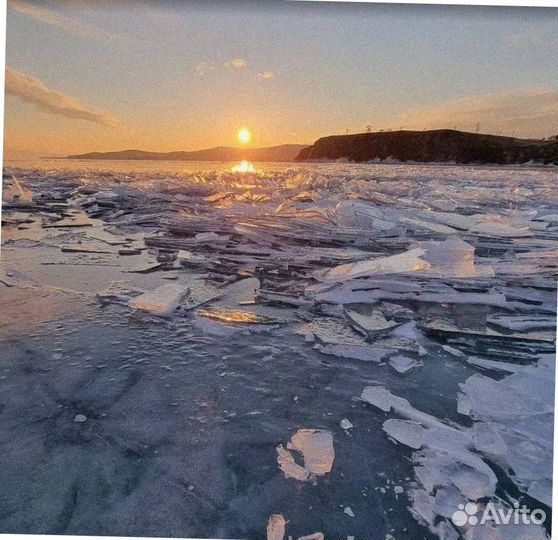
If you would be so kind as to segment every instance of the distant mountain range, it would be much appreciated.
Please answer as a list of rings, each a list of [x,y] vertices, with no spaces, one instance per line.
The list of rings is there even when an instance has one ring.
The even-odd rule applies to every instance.
[[[156,152],[137,150],[128,150],[112,152],[96,152],[67,156],[67,159],[84,160],[154,160],[227,162],[232,161],[277,162],[345,160],[351,162],[388,161],[392,160],[404,162],[453,162],[461,164],[518,164],[530,162],[545,164],[558,164],[558,143],[556,137],[541,140],[527,139],[463,132],[455,130],[444,130],[375,132],[350,135],[337,135],[320,138],[312,145],[288,144],[262,148],[240,148],[224,146],[194,151]]]
[[[529,162],[548,164],[558,164],[558,144],[556,136],[543,140],[521,139],[501,136],[480,134],[444,129],[445,130],[376,132],[348,135],[330,136],[318,139],[312,146],[302,149],[297,157],[297,161],[342,160],[361,162],[388,160],[423,162],[454,162],[464,164],[519,164]]]
[[[184,161],[240,161],[245,160],[259,162],[292,162],[307,145],[291,144],[261,148],[250,148],[218,147],[194,151],[156,152],[137,150],[127,150],[111,152],[93,152],[84,154],[67,156],[67,159],[84,160],[161,160]]]

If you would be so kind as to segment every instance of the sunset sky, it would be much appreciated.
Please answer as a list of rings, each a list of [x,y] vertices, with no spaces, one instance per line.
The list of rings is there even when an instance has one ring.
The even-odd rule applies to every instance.
[[[311,143],[321,136],[374,129],[414,129],[452,127],[473,132],[479,122],[481,132],[538,137],[555,134],[558,78],[555,61],[558,54],[557,10],[552,8],[500,8],[250,1],[205,2],[57,1],[10,0],[8,9],[6,67],[5,158],[14,158],[133,148],[156,151],[189,150],[237,143],[236,134],[244,125],[254,133],[250,145],[265,146],[286,143]]]

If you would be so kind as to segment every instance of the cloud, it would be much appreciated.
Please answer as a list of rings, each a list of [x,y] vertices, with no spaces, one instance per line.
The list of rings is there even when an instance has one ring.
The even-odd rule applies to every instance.
[[[196,78],[197,77],[202,77],[211,72],[215,71],[216,68],[214,64],[206,62],[201,62],[196,66],[195,71]]]
[[[245,69],[247,67],[247,63],[245,59],[239,58],[231,60],[231,61],[226,63],[226,65],[232,67],[236,69],[241,70]]]
[[[478,123],[480,132],[531,137],[543,137],[556,133],[558,117],[558,96],[555,90],[537,88],[512,92],[484,94],[446,102],[439,105],[414,109],[402,113],[398,120],[398,125],[402,125],[407,129],[431,129],[455,127],[460,130],[475,131]]]
[[[275,76],[274,72],[270,71],[262,71],[264,72],[259,72],[257,75],[258,78],[264,80],[270,80],[274,78]]]
[[[80,37],[100,40],[104,40],[112,36],[100,28],[91,24],[80,21],[80,20],[65,16],[55,11],[43,8],[21,0],[10,0],[8,6],[13,10],[46,24],[57,27]]]
[[[41,111],[62,116],[73,119],[80,119],[112,127],[117,126],[117,120],[112,116],[104,113],[91,111],[83,107],[76,98],[59,93],[47,87],[43,82],[38,79],[25,74],[13,68],[6,66],[6,79],[5,83],[7,95],[14,96],[25,102],[36,105]]]

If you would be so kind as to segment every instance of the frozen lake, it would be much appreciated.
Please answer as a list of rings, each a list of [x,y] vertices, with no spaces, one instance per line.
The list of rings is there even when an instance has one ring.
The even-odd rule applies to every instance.
[[[256,164],[255,174],[231,174],[231,164],[150,162],[49,162],[7,163],[4,169],[0,317],[0,532],[218,538],[263,538],[271,515],[284,515],[287,534],[295,538],[321,531],[326,538],[366,539],[487,538],[494,525],[461,526],[450,519],[460,504],[470,502],[510,509],[515,502],[550,513],[558,216],[556,169],[369,164]],[[509,538],[546,538],[550,523],[543,526],[507,525]],[[310,429],[321,438],[299,453],[287,444],[298,431]]]

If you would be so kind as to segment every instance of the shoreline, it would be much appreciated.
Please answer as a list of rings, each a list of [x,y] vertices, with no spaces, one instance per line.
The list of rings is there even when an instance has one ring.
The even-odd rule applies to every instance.
[[[261,165],[270,164],[274,166],[284,166],[303,167],[307,165],[333,165],[374,166],[400,166],[423,167],[445,167],[452,168],[456,167],[485,169],[526,170],[532,169],[536,170],[540,169],[547,170],[558,169],[558,165],[554,164],[534,163],[529,162],[513,164],[483,163],[462,163],[443,161],[432,161],[424,162],[389,160],[380,161],[356,162],[340,159],[336,160],[317,159],[304,161],[248,161],[255,165]],[[114,163],[122,164],[127,163],[143,163],[154,164],[158,163],[169,164],[218,164],[222,165],[237,164],[238,160],[217,161],[213,160],[184,160],[134,159],[83,159],[61,158],[37,158],[30,160],[4,160],[3,168],[14,166],[20,169],[25,169],[18,164],[36,164],[44,161],[49,162],[78,163],[88,164],[103,163],[109,164]]]

